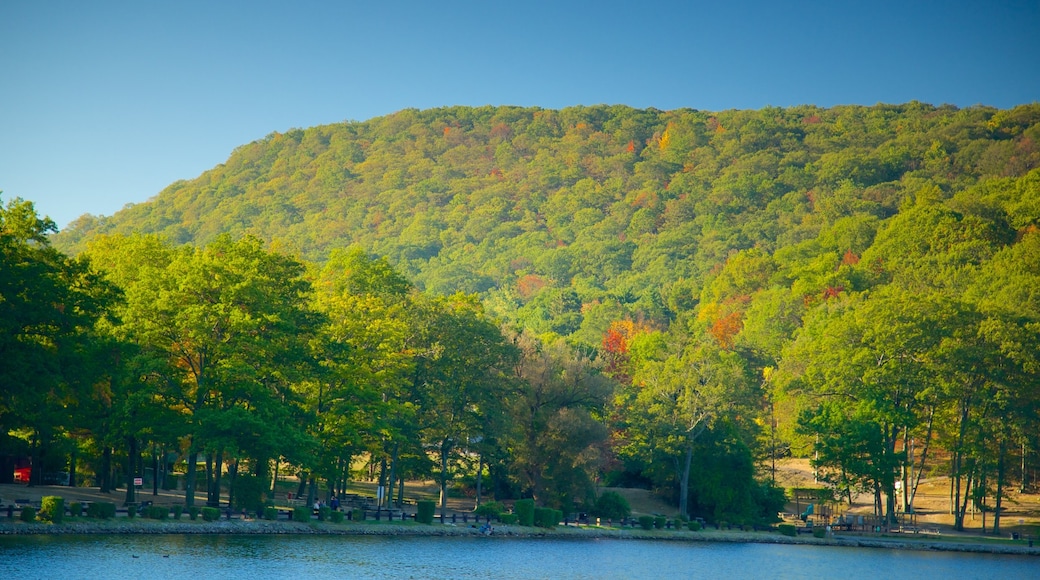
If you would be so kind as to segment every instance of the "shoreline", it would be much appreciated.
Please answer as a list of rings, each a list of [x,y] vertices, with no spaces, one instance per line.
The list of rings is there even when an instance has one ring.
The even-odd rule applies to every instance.
[[[263,520],[202,522],[139,520],[130,521],[92,520],[88,521],[67,521],[60,524],[36,523],[0,523],[0,536],[69,535],[314,535],[467,537],[551,539],[614,539],[687,542],[757,543],[926,551],[936,551],[1004,555],[1040,556],[1040,547],[969,541],[915,540],[886,537],[867,537],[840,535],[831,538],[791,537],[772,532],[704,531],[655,531],[568,527],[545,529],[499,525],[492,536],[483,536],[476,527],[435,524],[427,525],[301,523]]]

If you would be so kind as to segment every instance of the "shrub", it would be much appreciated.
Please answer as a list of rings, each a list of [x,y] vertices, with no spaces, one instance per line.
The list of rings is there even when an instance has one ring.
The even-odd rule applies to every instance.
[[[234,505],[236,511],[245,510],[252,513],[256,513],[263,509],[264,504],[263,497],[265,488],[264,483],[260,478],[252,475],[244,475],[240,474],[235,478],[234,487]]]
[[[783,535],[793,537],[797,537],[797,529],[795,525],[791,524],[779,524],[777,527],[778,531]]]
[[[148,518],[153,519],[160,520],[164,520],[168,519],[169,513],[169,507],[153,505],[148,507],[147,514]]]
[[[642,529],[647,530],[653,529],[655,520],[653,516],[643,515],[638,518],[638,522]]]
[[[37,517],[41,520],[60,524],[64,516],[64,498],[57,496],[43,496],[40,509]]]
[[[201,512],[203,520],[209,522],[215,521],[219,520],[220,516],[220,512],[218,508],[214,507],[207,506],[201,508]]]
[[[505,525],[512,525],[517,523],[517,514],[504,513],[499,516],[500,522]]]
[[[365,521],[365,510],[357,508],[352,511],[351,517],[352,521],[361,522]],[[432,522],[432,515],[431,517],[431,524]]]
[[[127,511],[127,517],[131,519],[138,515],[138,508],[139,506],[135,503],[131,503],[126,505]]]
[[[200,508],[197,506],[192,506],[188,508],[189,517],[192,521],[196,520],[200,512]]]
[[[687,525],[687,528],[691,531],[700,531],[702,526],[700,522],[696,521],[688,521],[686,525]]]
[[[417,511],[416,522],[427,524],[432,524],[435,510],[435,503],[432,501],[426,500],[417,502]]]
[[[298,506],[293,508],[292,517],[292,521],[306,523],[311,521],[312,513],[312,508],[305,506]]]
[[[322,506],[318,510],[317,516],[319,521],[327,521],[330,519],[330,515],[332,511],[330,507]]]
[[[548,528],[553,528],[558,524],[558,520],[555,520],[557,513],[557,511],[551,508],[536,507],[534,510],[534,524],[539,527]]]
[[[505,505],[497,501],[491,501],[483,503],[474,510],[474,514],[478,516],[490,516],[494,518],[499,518],[506,510]]]
[[[184,509],[184,506],[178,505],[172,506],[173,517],[176,521],[180,519]]]
[[[115,517],[116,511],[116,505],[111,502],[92,502],[87,509],[87,516],[92,518],[107,519]]]
[[[331,511],[330,515],[330,519],[332,523],[337,523],[335,524],[343,523],[346,515],[342,512],[337,510],[335,511]]]
[[[654,529],[664,529],[667,523],[667,518],[664,516],[654,516]]]
[[[822,527],[813,527],[812,533],[815,538],[826,538],[826,529]]]
[[[26,506],[21,509],[19,517],[21,521],[26,522],[32,522],[36,520],[37,513],[35,508],[30,506]]]
[[[82,503],[78,502],[70,502],[69,507],[69,513],[71,518],[77,518],[82,516],[83,512],[83,507]]]
[[[598,498],[592,511],[593,516],[605,519],[619,520],[629,517],[631,513],[630,505],[626,498],[618,493],[613,491],[606,491]]]
[[[273,521],[278,519],[278,511],[276,507],[270,506],[266,506],[263,511],[263,515],[264,519]]]
[[[514,507],[514,512],[517,516],[519,525],[529,527],[535,525],[534,516],[535,507],[534,506],[534,499],[523,499],[515,502]]]

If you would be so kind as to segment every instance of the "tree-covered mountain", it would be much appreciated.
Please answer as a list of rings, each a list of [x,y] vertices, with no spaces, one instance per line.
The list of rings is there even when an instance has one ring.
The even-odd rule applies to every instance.
[[[879,226],[917,199],[946,200],[983,181],[1021,176],[1040,164],[1040,104],[1011,109],[936,107],[914,102],[903,105],[771,108],[753,111],[640,110],[622,106],[573,107],[561,110],[509,107],[454,108],[403,111],[373,120],[290,130],[238,148],[226,162],[194,179],[174,183],[150,201],[127,208],[111,217],[83,216],[55,238],[56,247],[76,253],[97,233],[154,232],[176,243],[206,244],[221,233],[257,235],[280,250],[323,262],[331,249],[355,244],[385,258],[420,287],[438,293],[479,292],[495,312],[517,318],[537,332],[553,331],[597,346],[610,321],[628,317],[665,325],[681,310],[695,306],[707,282],[733,252],[754,248],[769,254],[813,240],[861,253]],[[856,223],[857,234],[841,231]]]
[[[530,496],[549,506],[588,502],[593,480],[651,484],[685,513],[720,521],[769,522],[784,501],[766,479],[763,459],[787,453],[812,456],[821,478],[841,497],[873,493],[879,524],[909,510],[923,472],[949,475],[958,529],[970,505],[999,514],[1013,481],[1025,490],[1040,442],[1040,103],[1010,109],[935,107],[911,102],[900,106],[771,109],[721,112],[637,110],[625,107],[577,107],[559,111],[502,107],[409,110],[379,119],[279,133],[236,150],[227,163],[108,218],[85,216],[55,238],[55,246],[81,255],[71,263],[125,293],[99,315],[94,331],[141,355],[139,364],[107,379],[134,411],[144,384],[188,421],[176,434],[151,434],[152,441],[208,451],[211,461],[250,460],[258,478],[277,456],[337,488],[356,453],[416,476],[438,473],[444,491],[452,477],[487,472],[497,497]],[[0,421],[50,435],[71,419],[24,424],[14,399],[0,403]],[[227,424],[256,427],[272,420],[287,428],[277,441],[222,431]],[[7,228],[12,264],[47,243]],[[133,421],[121,420],[96,438],[137,437]],[[20,270],[4,269],[5,288],[27,288]],[[16,225],[31,211],[18,201],[6,210]],[[73,388],[82,371],[54,379]],[[36,325],[12,330],[29,343]],[[41,293],[41,313],[57,308]]]

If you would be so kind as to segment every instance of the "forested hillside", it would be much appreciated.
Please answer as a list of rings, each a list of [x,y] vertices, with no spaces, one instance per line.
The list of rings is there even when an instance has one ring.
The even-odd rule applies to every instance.
[[[629,317],[664,325],[697,303],[708,279],[734,251],[754,248],[768,254],[817,240],[831,251],[862,253],[878,226],[916,200],[945,201],[983,180],[1021,176],[1040,164],[1040,105],[1001,111],[983,107],[962,109],[913,103],[897,106],[770,109],[726,112],[638,110],[621,106],[578,107],[559,110],[507,107],[408,110],[377,119],[277,133],[237,149],[227,161],[193,180],[174,183],[152,200],[103,219],[86,215],[54,239],[57,247],[76,253],[86,238],[99,233],[155,232],[175,243],[205,244],[221,233],[258,235],[279,250],[321,263],[330,249],[354,244],[385,258],[420,287],[437,293],[480,292],[495,313],[518,317],[528,329],[557,332],[597,346],[610,321]]]
[[[144,443],[179,450],[190,478],[203,477],[219,500],[221,465],[244,465],[261,482],[280,458],[313,484],[342,491],[352,461],[362,456],[381,469],[380,481],[436,475],[445,489],[456,480],[501,498],[532,497],[543,505],[596,507],[595,481],[652,486],[686,514],[718,521],[767,523],[784,502],[770,483],[769,459],[786,454],[809,456],[838,498],[872,492],[879,517],[910,510],[922,474],[950,475],[958,528],[971,505],[998,511],[1012,490],[1033,486],[1040,436],[1040,104],[1004,109],[894,105],[717,112],[637,110],[625,107],[577,107],[558,111],[501,107],[408,110],[382,118],[275,134],[237,149],[226,163],[111,217],[85,216],[51,240],[72,259],[46,246],[48,225],[17,201],[5,209],[4,247],[12,263],[43,263],[44,269],[0,270],[0,297],[19,295],[38,317],[6,328],[0,351],[18,354],[4,371],[18,387],[0,401],[0,426],[37,452],[66,445],[109,460],[125,446],[130,470]],[[33,387],[31,364],[51,360],[46,380],[50,391]],[[83,357],[60,358],[60,342],[76,345]],[[37,416],[29,411],[52,406],[63,412]],[[205,452],[205,474],[193,463]]]

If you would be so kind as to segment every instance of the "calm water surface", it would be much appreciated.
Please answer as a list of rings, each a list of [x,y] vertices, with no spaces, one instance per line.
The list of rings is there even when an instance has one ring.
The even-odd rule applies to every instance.
[[[742,544],[691,543],[620,540],[318,536],[10,536],[0,538],[0,579],[15,578],[103,579],[208,578],[288,579],[319,578],[489,578],[493,579],[562,578],[596,579],[613,578],[860,578],[895,579],[1040,578],[1040,558],[825,547]]]

